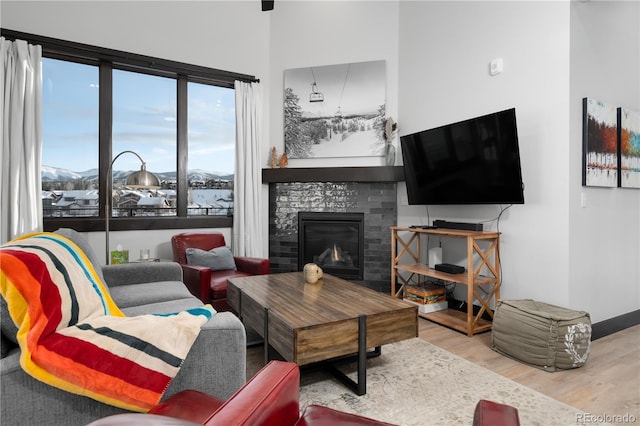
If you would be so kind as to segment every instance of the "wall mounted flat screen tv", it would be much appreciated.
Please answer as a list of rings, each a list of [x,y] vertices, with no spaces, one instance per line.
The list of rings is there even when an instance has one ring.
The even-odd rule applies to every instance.
[[[482,204],[524,204],[524,199],[516,120],[515,108],[510,109],[406,135],[400,137],[408,199],[409,205]]]

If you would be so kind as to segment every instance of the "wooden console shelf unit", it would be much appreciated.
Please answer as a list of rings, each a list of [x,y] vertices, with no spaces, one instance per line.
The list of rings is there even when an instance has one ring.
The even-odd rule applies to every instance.
[[[391,285],[391,295],[402,299],[404,287],[419,280],[422,276],[434,278],[465,285],[467,286],[467,313],[451,309],[427,313],[419,312],[419,316],[467,334],[470,337],[478,333],[490,330],[493,322],[481,318],[485,312],[493,319],[492,301],[494,307],[500,296],[501,272],[499,252],[499,232],[477,231],[436,228],[425,229],[421,228],[391,227],[392,264]],[[466,273],[452,274],[438,271],[421,262],[422,256],[422,236],[434,236],[444,238],[457,238],[466,239],[467,251]],[[480,302],[479,311],[474,315],[473,309],[474,301]],[[489,275],[480,275],[485,265]]]

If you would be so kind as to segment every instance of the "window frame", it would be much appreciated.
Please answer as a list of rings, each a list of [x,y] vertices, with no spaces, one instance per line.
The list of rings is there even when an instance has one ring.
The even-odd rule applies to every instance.
[[[176,216],[111,217],[109,221],[110,231],[209,228],[233,227],[233,216],[187,216],[188,184],[187,168],[188,154],[188,100],[187,87],[189,82],[211,85],[234,89],[234,81],[255,82],[260,81],[253,76],[116,50],[0,28],[0,35],[10,40],[18,39],[42,46],[42,57],[97,66],[99,70],[99,180],[98,184],[99,198],[99,216],[95,217],[43,218],[44,231],[53,231],[62,227],[70,227],[82,232],[105,231],[106,200],[108,184],[107,172],[113,157],[112,146],[112,128],[113,112],[112,85],[114,69],[176,79],[176,103],[177,110],[176,135],[177,207]]]

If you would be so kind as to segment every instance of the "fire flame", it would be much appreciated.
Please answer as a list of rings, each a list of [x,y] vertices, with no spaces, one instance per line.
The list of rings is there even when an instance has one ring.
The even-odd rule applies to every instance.
[[[333,249],[333,259],[334,261],[338,261],[340,260],[340,256],[337,248],[335,243],[334,242]]]

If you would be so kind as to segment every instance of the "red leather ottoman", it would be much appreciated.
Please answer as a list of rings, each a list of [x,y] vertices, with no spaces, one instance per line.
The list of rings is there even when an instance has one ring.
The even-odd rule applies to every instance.
[[[473,426],[520,426],[518,412],[515,407],[486,400],[480,400],[476,406],[474,414]]]

